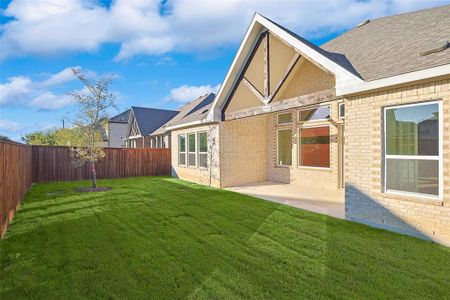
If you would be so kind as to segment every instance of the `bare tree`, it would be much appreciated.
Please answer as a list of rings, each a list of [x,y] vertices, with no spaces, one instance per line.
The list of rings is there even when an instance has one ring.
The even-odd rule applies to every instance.
[[[95,189],[97,186],[97,179],[95,166],[95,162],[105,155],[102,147],[104,134],[108,118],[108,111],[112,108],[116,108],[115,96],[108,90],[113,80],[113,76],[105,76],[97,80],[87,79],[81,70],[73,68],[72,70],[75,76],[84,84],[85,88],[83,91],[73,91],[69,93],[74,99],[77,109],[76,108],[73,124],[77,134],[72,134],[66,138],[70,141],[71,153],[76,163],[80,165],[89,163],[92,174],[92,183],[91,188]]]

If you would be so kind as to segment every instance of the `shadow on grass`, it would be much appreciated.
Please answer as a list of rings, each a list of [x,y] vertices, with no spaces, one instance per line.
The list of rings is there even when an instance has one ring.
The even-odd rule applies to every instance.
[[[51,190],[59,189],[70,190],[76,183],[35,186],[29,193],[0,246],[2,280],[0,284],[0,297],[5,300],[14,297],[61,298],[67,297],[112,298],[296,298],[388,296],[394,295],[403,297],[427,294],[443,298],[448,290],[441,280],[449,266],[449,250],[438,245],[309,212],[231,192],[197,185],[171,178],[160,177],[101,180],[101,183],[113,187],[110,192],[79,195],[72,193],[56,198],[45,194]],[[400,273],[397,278],[392,272]]]

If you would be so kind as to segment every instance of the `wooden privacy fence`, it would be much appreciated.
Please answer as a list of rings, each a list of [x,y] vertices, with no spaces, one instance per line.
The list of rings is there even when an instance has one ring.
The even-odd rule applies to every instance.
[[[170,175],[171,165],[171,159],[170,149],[154,149],[104,148],[105,157],[99,160],[96,164],[97,179],[108,178],[118,178],[138,176],[149,176]],[[32,182],[67,181],[89,179],[91,178],[91,172],[90,167],[87,163],[81,167],[74,168],[69,147],[53,146],[32,146]]]
[[[91,171],[87,164],[77,168],[73,166],[69,148],[62,146],[31,146],[0,139],[0,239],[6,230],[26,192],[33,182],[67,181],[89,179],[91,178]],[[171,175],[171,154],[170,149],[136,149],[114,148],[104,148],[105,156],[96,163],[96,170],[98,179],[140,176],[148,176]]]
[[[27,145],[20,144],[5,140],[0,140],[0,214],[0,237],[2,237],[6,230],[26,192],[32,184],[31,172],[32,168],[32,147]]]

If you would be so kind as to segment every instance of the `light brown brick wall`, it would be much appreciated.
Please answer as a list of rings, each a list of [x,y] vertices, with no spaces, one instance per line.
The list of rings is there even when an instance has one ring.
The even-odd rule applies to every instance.
[[[294,68],[292,72],[289,76],[286,82],[273,101],[277,101],[289,98],[312,93],[336,87],[335,86],[335,80],[334,76],[324,71],[311,62],[306,59],[301,59]]]
[[[338,126],[341,122],[338,117],[338,101],[334,101],[328,104],[331,106],[331,121],[319,121],[303,125],[305,126],[330,125],[330,133],[331,137],[330,146],[330,169],[325,169],[311,168],[299,166],[298,145],[298,130],[301,126],[298,122],[298,109],[289,110],[293,116],[293,123],[289,125],[277,125],[277,112],[268,116],[268,120],[267,133],[269,138],[268,143],[267,178],[270,181],[274,181],[293,184],[303,186],[309,186],[317,188],[332,189],[339,189],[338,146]],[[292,155],[292,167],[282,166],[277,166],[277,129],[290,128],[292,131],[293,140]]]
[[[226,187],[264,181],[266,180],[267,154],[267,115],[261,115],[252,117],[222,122],[220,123],[221,175],[221,186]]]
[[[450,245],[450,78],[426,83],[415,84],[399,88],[357,96],[349,97],[346,101],[345,158],[346,202],[346,218],[414,235],[439,241]],[[444,128],[443,136],[444,196],[442,201],[432,200],[426,200],[412,196],[399,196],[383,192],[383,150],[383,130],[382,117],[383,107],[395,105],[441,99],[443,104]]]
[[[171,133],[172,176],[182,179],[198,183],[207,185],[211,184],[211,186],[220,187],[220,170],[219,165],[220,161],[219,140],[219,124],[213,124],[211,125],[206,125],[200,126],[177,130],[173,130]],[[180,166],[178,162],[178,135],[184,133],[193,133],[202,132],[205,131],[208,133],[208,168],[202,168],[198,167],[198,160],[196,167]]]

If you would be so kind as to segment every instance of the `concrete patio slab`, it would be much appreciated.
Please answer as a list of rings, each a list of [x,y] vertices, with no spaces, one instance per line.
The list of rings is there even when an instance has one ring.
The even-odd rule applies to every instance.
[[[345,201],[344,190],[330,190],[308,187],[304,187],[296,185],[266,181],[265,182],[261,182],[226,188],[228,190],[257,197],[262,199],[287,205],[331,216],[338,218],[345,219]]]

